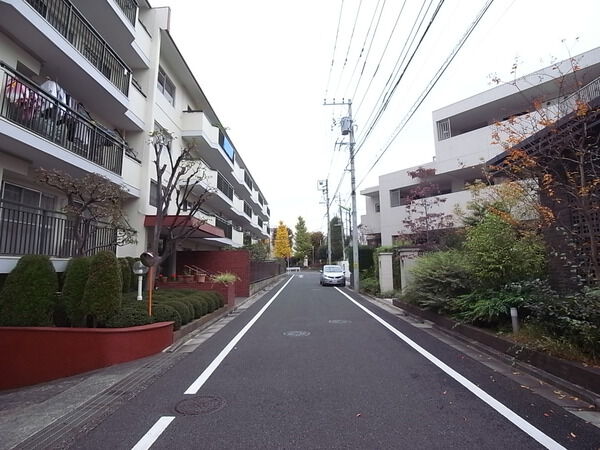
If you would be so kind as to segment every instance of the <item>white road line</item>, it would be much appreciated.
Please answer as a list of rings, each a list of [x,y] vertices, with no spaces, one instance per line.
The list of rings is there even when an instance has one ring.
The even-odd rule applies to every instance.
[[[248,323],[229,343],[210,364],[204,371],[190,386],[183,394],[196,394],[203,385],[231,351],[235,346],[260,317],[291,281],[294,277],[293,275],[279,290]]]
[[[145,450],[149,449],[152,445],[170,424],[175,418],[174,416],[162,416],[151,428],[138,442],[131,450]]]
[[[423,356],[458,382],[484,402],[490,406],[516,426],[545,447],[552,450],[567,449],[532,425],[503,404],[491,396],[460,374],[420,346],[375,314],[352,298],[340,289],[336,287],[339,292],[393,333],[398,337]]]

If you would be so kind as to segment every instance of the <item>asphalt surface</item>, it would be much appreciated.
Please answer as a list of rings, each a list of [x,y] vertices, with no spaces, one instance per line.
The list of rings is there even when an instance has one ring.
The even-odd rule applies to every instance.
[[[344,289],[319,286],[318,274],[307,273],[294,276],[283,290],[284,281],[205,341],[152,384],[122,406],[92,430],[75,438],[72,448],[91,449],[129,449],[134,447],[162,417],[169,423],[152,444],[152,449],[319,448],[493,449],[504,448],[524,449],[545,448],[530,435],[546,436],[546,448],[600,449],[600,430],[559,408],[554,404],[413,326]],[[521,429],[486,403],[400,338],[398,332],[410,339],[512,411],[514,421],[521,421]],[[276,297],[235,345],[196,394],[183,394],[242,329],[275,297]],[[345,296],[342,291],[389,324],[396,332],[387,328]],[[144,439],[146,447],[153,441]]]

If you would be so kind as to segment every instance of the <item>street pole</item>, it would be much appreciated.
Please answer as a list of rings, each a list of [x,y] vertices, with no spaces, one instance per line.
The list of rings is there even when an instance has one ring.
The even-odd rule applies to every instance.
[[[328,180],[319,180],[319,188],[325,193],[326,201],[327,230],[327,264],[331,264],[331,237],[330,214],[329,192],[328,187]]]
[[[324,100],[324,105],[328,106],[343,105],[348,105],[348,116],[341,119],[342,135],[349,134],[349,143],[351,182],[352,208],[352,233],[353,263],[352,272],[353,278],[353,289],[358,293],[360,287],[359,272],[358,249],[357,211],[356,204],[356,180],[355,173],[354,148],[355,144],[354,127],[352,115],[352,101],[349,99],[338,102],[337,103],[334,98],[333,102],[328,103]]]
[[[339,213],[342,243],[343,257],[342,256],[343,261],[346,261],[345,239],[344,224],[342,212],[341,196],[339,193],[338,195]]]

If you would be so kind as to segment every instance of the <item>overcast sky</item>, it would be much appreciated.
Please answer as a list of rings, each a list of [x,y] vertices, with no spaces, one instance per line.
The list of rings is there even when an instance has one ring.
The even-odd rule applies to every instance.
[[[425,17],[420,35],[435,11],[438,0],[344,0],[338,33],[341,0],[200,0],[151,0],[152,6],[170,6],[172,35],[244,160],[271,208],[271,225],[275,227],[280,219],[293,229],[298,216],[303,216],[310,231],[326,231],[325,209],[316,181],[328,178],[331,194],[338,186],[343,205],[350,206],[350,176],[340,180],[348,160],[347,146],[343,146],[334,152],[335,141],[340,138],[339,127],[332,127],[345,113],[345,107],[322,106],[326,92],[329,101],[352,97],[359,141],[371,113],[385,85],[418,17]],[[398,125],[485,4],[486,0],[445,0],[384,113],[356,157],[358,190],[377,185],[379,175],[432,161],[434,153],[432,111],[490,88],[490,74],[497,74],[501,79],[510,80],[513,63],[518,59],[517,75],[523,75],[551,64],[552,58],[563,59],[600,46],[600,0],[568,2],[561,0],[495,0],[471,36],[427,98],[372,171],[368,171]],[[359,222],[364,209],[364,198],[358,195]]]

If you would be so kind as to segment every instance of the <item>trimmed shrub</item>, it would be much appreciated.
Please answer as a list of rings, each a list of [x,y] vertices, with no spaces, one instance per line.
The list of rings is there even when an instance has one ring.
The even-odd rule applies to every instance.
[[[189,307],[186,303],[176,300],[169,300],[167,301],[161,301],[160,304],[164,304],[172,307],[178,312],[181,317],[181,324],[184,325],[190,322],[193,318],[193,314]]]
[[[129,281],[129,290],[134,291],[138,290],[137,289],[137,277],[133,275],[133,271],[132,273],[134,263],[139,260],[139,258],[129,257],[125,257],[125,260],[128,262],[129,266],[129,271],[131,275]]]
[[[26,255],[21,257],[13,271],[7,277],[5,283],[0,294],[0,325],[11,326],[51,326],[54,301],[53,297],[58,289],[58,278],[49,257],[40,255]]]
[[[378,280],[376,278],[372,277],[368,277],[361,280],[360,281],[360,288],[364,291],[371,294],[375,294],[379,293],[379,289],[380,289]]]
[[[122,292],[125,293],[130,291],[132,286],[131,278],[137,278],[133,273],[130,265],[126,258],[120,258],[118,259],[120,266],[121,271],[122,287]]]
[[[62,294],[63,299],[67,315],[72,326],[76,327],[85,326],[86,309],[83,303],[83,297],[90,270],[91,257],[78,257],[70,259],[66,271]]]
[[[153,306],[152,317],[154,318],[154,322],[161,322],[170,321],[174,322],[174,330],[180,329],[182,324],[181,316],[180,315],[175,308],[167,304],[157,304]]]
[[[105,324],[107,328],[121,328],[145,325],[153,323],[154,321],[153,317],[148,316],[147,312],[133,308],[125,308],[108,319]]]
[[[103,324],[120,310],[122,291],[121,270],[116,257],[111,251],[101,251],[92,257],[90,269],[90,274],[84,292],[83,301],[87,313],[93,317],[94,324]]]

